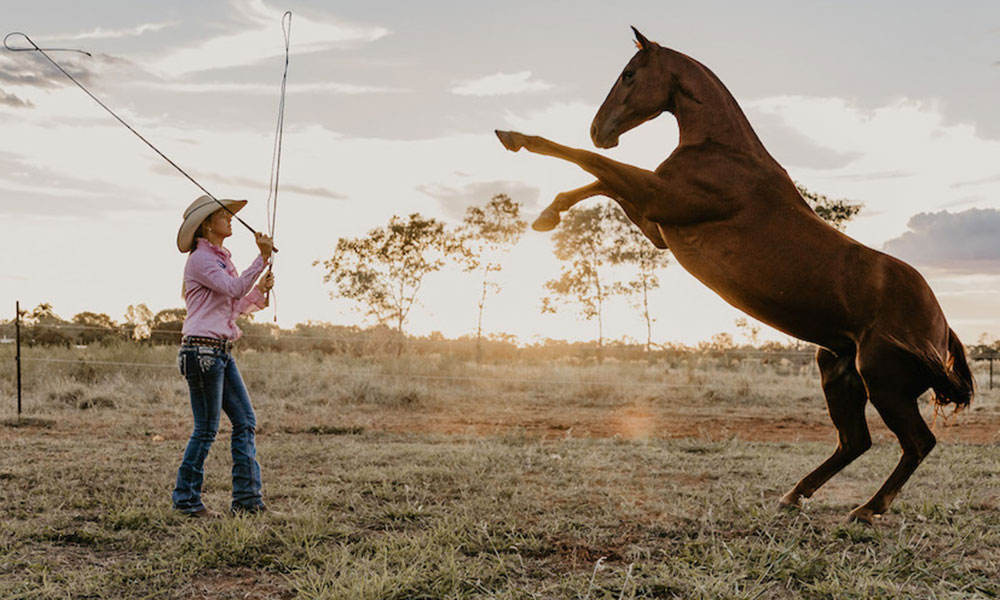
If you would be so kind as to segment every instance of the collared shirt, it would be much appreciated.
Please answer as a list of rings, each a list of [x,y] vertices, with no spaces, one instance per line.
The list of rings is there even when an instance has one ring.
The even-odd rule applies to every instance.
[[[185,298],[187,313],[182,330],[183,335],[200,336],[236,340],[242,335],[236,324],[237,318],[268,306],[266,296],[253,286],[265,265],[262,257],[258,256],[244,272],[238,275],[228,250],[214,245],[204,238],[198,238],[196,249],[189,254],[184,271]]]

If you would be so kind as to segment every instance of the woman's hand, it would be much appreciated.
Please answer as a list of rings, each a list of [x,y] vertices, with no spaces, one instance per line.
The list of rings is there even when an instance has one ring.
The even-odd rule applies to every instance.
[[[257,284],[257,288],[261,293],[266,295],[272,288],[274,284],[274,276],[272,271],[267,271],[263,276]]]
[[[255,237],[256,243],[265,262],[268,261],[273,250],[273,242],[272,238],[261,232],[256,232]]]

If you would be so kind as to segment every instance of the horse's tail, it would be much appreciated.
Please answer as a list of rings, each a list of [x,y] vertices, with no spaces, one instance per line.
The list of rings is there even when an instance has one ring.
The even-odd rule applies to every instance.
[[[943,365],[938,360],[929,365],[932,372],[932,387],[935,393],[934,401],[939,406],[954,404],[956,411],[969,406],[974,395],[974,380],[966,356],[964,347],[953,330],[949,328],[948,337],[948,356]]]

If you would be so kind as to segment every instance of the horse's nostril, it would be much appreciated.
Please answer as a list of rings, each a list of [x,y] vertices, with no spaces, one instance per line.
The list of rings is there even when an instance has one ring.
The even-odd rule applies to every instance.
[[[597,126],[595,122],[591,127],[590,130],[590,134],[592,139],[596,138],[597,136]]]

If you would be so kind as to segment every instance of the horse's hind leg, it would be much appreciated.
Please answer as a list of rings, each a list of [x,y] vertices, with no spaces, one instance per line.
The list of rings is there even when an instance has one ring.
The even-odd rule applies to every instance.
[[[850,520],[872,523],[874,517],[887,512],[893,500],[924,458],[930,453],[936,443],[935,437],[920,414],[917,399],[927,388],[925,376],[912,358],[891,347],[883,347],[859,353],[859,370],[868,388],[871,401],[888,427],[897,437],[902,449],[902,455],[896,467],[878,491],[866,502],[852,511],[849,516]]]
[[[802,498],[808,498],[832,477],[871,447],[871,440],[864,414],[867,396],[863,382],[855,367],[853,354],[838,356],[828,350],[820,349],[817,354],[817,360],[820,370],[823,389],[831,418],[838,432],[838,444],[832,455],[818,467],[797,483],[795,487],[782,497],[779,504],[784,507],[800,506]]]

